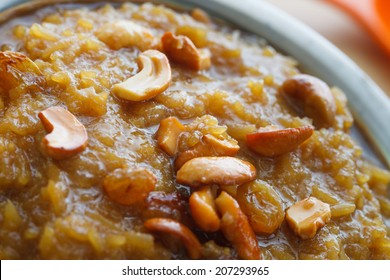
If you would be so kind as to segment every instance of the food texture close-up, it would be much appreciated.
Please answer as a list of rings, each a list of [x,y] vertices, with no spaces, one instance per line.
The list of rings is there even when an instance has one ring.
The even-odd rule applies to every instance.
[[[389,194],[390,172],[384,166],[377,166],[364,157],[364,150],[350,134],[354,121],[344,92],[330,82],[301,69],[299,61],[262,38],[215,17],[198,7],[187,9],[160,3],[139,3],[74,3],[52,4],[23,11],[3,21],[0,28],[0,259],[323,259],[390,259],[390,203]]]

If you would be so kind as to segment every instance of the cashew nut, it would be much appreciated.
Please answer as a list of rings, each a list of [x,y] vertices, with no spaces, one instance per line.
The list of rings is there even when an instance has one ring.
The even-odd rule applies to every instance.
[[[175,161],[175,168],[180,169],[183,164],[188,161],[192,159],[197,157],[214,156],[235,156],[240,148],[236,140],[232,139],[219,138],[210,134],[207,134],[202,137],[202,140],[191,149],[183,152],[179,154]]]
[[[121,83],[115,84],[113,88],[113,91],[116,96],[122,99],[130,101],[143,101],[152,98],[166,90],[168,88],[171,81],[171,70],[169,62],[166,56],[162,53],[156,50],[149,50],[144,52],[138,57],[138,61],[140,72]]]
[[[117,50],[123,48],[136,46],[142,51],[152,48],[154,41],[154,37],[151,31],[144,27],[129,20],[117,20],[119,21],[109,22],[101,26],[96,33],[97,38],[106,44],[111,48]]]
[[[179,238],[183,243],[190,258],[193,259],[199,259],[201,256],[201,245],[197,238],[190,229],[185,226],[177,221],[167,218],[154,218],[146,220],[143,227],[151,231],[156,231],[170,234]]]
[[[247,134],[246,139],[246,143],[249,148],[254,151],[260,155],[265,156],[275,156],[290,152],[297,148],[301,144],[309,138],[310,138],[313,133],[314,129],[312,126],[302,126],[297,128],[293,128],[279,129],[272,126],[268,126],[254,133]]]
[[[329,127],[333,125],[335,121],[336,107],[335,100],[327,84],[315,77],[304,74],[299,74],[285,81],[282,86],[282,90],[288,102],[290,102],[295,109],[307,116],[313,119],[314,123],[317,127]]]
[[[248,260],[258,260],[262,258],[260,249],[255,235],[249,223],[247,218],[240,208],[236,200],[224,191],[222,191],[218,198],[215,201],[218,210],[222,216],[221,223],[221,229],[227,240],[229,240],[237,251],[239,257]]]
[[[189,199],[189,204],[192,216],[197,225],[204,231],[210,232],[214,232],[219,230],[220,226],[220,219],[218,216],[211,188],[209,186],[205,186],[200,188],[193,192]]]
[[[162,120],[160,124],[159,128],[156,134],[157,142],[161,149],[165,152],[170,156],[174,156],[177,152],[178,140],[180,134],[185,131],[185,128],[176,117],[169,117]]]
[[[299,236],[303,239],[313,238],[319,229],[325,225],[330,220],[331,216],[331,211],[329,205],[313,197],[309,197],[292,205],[286,212],[286,220],[290,228]]]
[[[49,133],[42,139],[42,145],[46,153],[51,157],[58,160],[68,158],[86,149],[88,138],[87,132],[83,124],[80,123],[74,115],[61,107],[55,106],[47,109],[39,113],[38,115],[45,129]]]
[[[121,168],[115,170],[106,176],[103,182],[103,187],[110,199],[120,204],[125,205],[131,205],[137,203],[143,202],[149,193],[154,190],[157,182],[157,179],[153,173],[146,169],[142,168],[133,169],[125,168]]]
[[[0,52],[0,88],[1,88],[7,91],[20,85],[24,87],[37,86],[45,86],[46,81],[42,73],[36,64],[26,56],[22,53],[9,51]]]
[[[180,169],[177,173],[176,179],[178,183],[194,187],[198,187],[204,185],[210,185],[214,184],[221,185],[229,185],[242,184],[256,178],[256,169],[251,163],[232,157],[199,157],[187,161]]]
[[[187,37],[182,35],[176,36],[170,32],[166,32],[161,39],[162,44],[162,48],[165,54],[173,61],[177,63],[182,64],[194,70],[201,70],[209,68],[211,65],[211,56],[210,52],[206,49],[197,49],[193,42]]]

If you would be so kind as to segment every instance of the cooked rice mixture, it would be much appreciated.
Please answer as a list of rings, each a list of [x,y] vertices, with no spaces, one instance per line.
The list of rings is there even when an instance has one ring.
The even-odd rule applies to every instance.
[[[0,259],[322,259],[390,259],[390,203],[388,195],[390,173],[373,166],[362,159],[362,151],[348,134],[353,121],[342,92],[309,75],[299,75],[296,61],[279,53],[260,39],[214,22],[200,9],[184,14],[159,5],[127,3],[117,7],[109,5],[81,6],[54,6],[11,20],[0,27],[0,251]]]

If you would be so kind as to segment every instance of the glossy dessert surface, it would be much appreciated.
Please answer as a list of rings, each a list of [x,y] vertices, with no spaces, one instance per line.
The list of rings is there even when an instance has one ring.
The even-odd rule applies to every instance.
[[[361,157],[361,151],[348,134],[353,121],[343,93],[315,77],[299,73],[297,61],[278,53],[261,39],[213,22],[201,9],[183,15],[168,8],[151,4],[124,4],[120,6],[57,6],[40,10],[31,15],[16,18],[0,26],[0,83],[0,147],[2,154],[0,165],[0,259],[141,259],[145,258],[276,259],[390,259],[388,227],[390,204],[387,191],[390,174],[365,162]]]

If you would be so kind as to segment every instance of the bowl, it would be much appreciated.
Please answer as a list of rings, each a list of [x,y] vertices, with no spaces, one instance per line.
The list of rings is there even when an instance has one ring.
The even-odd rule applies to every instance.
[[[198,2],[194,0],[164,0],[162,1],[153,1],[184,9],[196,6],[201,7],[216,17],[231,23],[240,28],[257,34],[267,40],[280,51],[293,57],[299,61],[302,70],[318,76],[329,84],[337,86],[348,95],[350,107],[362,130],[355,128],[353,132],[355,138],[364,149],[365,156],[378,164],[383,159],[382,166],[389,163],[389,124],[390,104],[388,99],[382,91],[353,62],[323,38],[310,29],[266,3],[248,0],[238,3],[230,1],[215,0]],[[13,6],[11,5],[27,1],[4,1],[1,7],[6,9],[0,13],[0,23],[18,14],[28,12],[31,8],[38,7],[55,3],[76,2],[68,0],[62,1],[44,0],[33,1],[20,5]],[[102,2],[104,1],[80,0],[78,2]],[[367,138],[371,143],[367,142],[362,132],[366,133]],[[181,168],[176,175],[176,181],[180,183],[178,174]],[[338,172],[338,165],[334,165],[334,170]],[[376,148],[380,152],[377,154],[373,153]],[[66,7],[76,7],[72,3],[71,5]],[[288,170],[284,165],[280,168]],[[7,28],[5,34],[10,33]],[[115,3],[124,1],[111,1]],[[9,23],[6,27],[13,24]],[[201,162],[198,166],[202,166]]]

